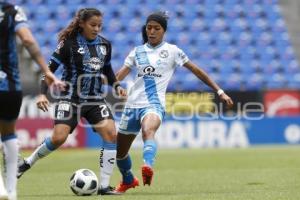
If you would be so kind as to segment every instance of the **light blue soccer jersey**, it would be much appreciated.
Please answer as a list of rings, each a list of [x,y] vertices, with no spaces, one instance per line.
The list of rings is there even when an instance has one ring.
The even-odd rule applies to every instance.
[[[157,106],[165,108],[165,95],[168,84],[174,72],[176,66],[181,66],[189,61],[189,60],[185,53],[175,45],[170,44],[166,42],[162,42],[158,47],[153,47],[148,44],[147,43],[141,46],[135,47],[130,53],[125,60],[124,65],[130,68],[137,67],[137,74],[135,78],[133,86],[129,90],[127,102],[125,108],[142,108],[147,107],[151,105]]]

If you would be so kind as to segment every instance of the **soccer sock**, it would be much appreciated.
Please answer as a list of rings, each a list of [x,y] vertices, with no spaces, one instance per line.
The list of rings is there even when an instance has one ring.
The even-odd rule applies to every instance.
[[[132,164],[131,159],[129,153],[125,158],[121,159],[117,159],[117,165],[119,169],[120,173],[121,172],[123,180],[123,183],[127,184],[131,184],[133,182],[134,178],[133,173],[131,171]]]
[[[11,194],[16,193],[17,181],[17,173],[18,153],[18,143],[16,135],[13,132],[12,134],[1,136],[3,147],[5,172],[6,174],[6,180],[5,178],[7,192]]]
[[[109,186],[110,180],[110,178],[113,172],[114,164],[115,166],[116,154],[116,144],[103,141],[103,147],[100,152],[100,186],[101,188],[105,188]]]
[[[48,155],[53,151],[56,149],[56,148],[51,141],[51,139],[50,138],[46,138],[42,144],[38,147],[37,148],[27,159],[26,157],[26,162],[31,166],[38,160]]]
[[[152,168],[154,163],[157,150],[157,145],[155,141],[153,140],[146,140],[144,143],[143,151],[143,155],[144,163]]]
[[[4,179],[3,181],[1,166],[0,167],[0,197],[3,196],[7,196],[7,192],[4,184]]]

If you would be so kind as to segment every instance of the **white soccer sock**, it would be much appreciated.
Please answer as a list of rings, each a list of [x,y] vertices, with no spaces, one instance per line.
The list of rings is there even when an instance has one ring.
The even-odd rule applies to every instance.
[[[111,174],[112,176],[114,166],[116,161],[116,150],[104,149],[103,147],[100,152],[100,186],[101,188],[105,188],[109,186],[110,180]]]
[[[51,138],[46,138],[44,142],[38,147],[37,148],[30,156],[25,159],[27,163],[31,166],[35,164],[36,161],[48,155],[56,149],[53,145],[50,139]]]
[[[8,195],[4,184],[4,183],[2,175],[2,171],[0,167],[0,198],[8,197],[6,196]]]
[[[18,154],[18,150],[19,150],[17,138],[15,136],[11,138],[3,141],[2,140],[4,157],[5,169],[5,181],[7,192],[12,194],[15,193],[16,193],[17,183],[17,172]]]

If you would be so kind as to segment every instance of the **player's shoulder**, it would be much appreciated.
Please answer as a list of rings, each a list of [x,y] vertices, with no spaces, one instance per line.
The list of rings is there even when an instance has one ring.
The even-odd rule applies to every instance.
[[[165,41],[164,46],[170,49],[178,49],[178,46],[177,45],[166,42]]]
[[[181,50],[177,45],[166,42],[165,43],[162,47],[163,49],[167,50],[172,53],[173,51],[173,53],[177,53]]]
[[[102,43],[106,44],[111,45],[111,44],[110,40],[109,40],[101,35],[98,35],[98,36],[101,41],[101,43]]]
[[[70,37],[68,38],[67,38],[63,40],[59,41],[58,45],[60,48],[64,46],[65,47],[72,46],[72,44],[76,43],[76,39],[74,37]]]

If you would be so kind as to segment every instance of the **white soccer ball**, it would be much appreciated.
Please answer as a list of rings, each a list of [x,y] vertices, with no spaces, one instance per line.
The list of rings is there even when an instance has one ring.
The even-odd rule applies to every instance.
[[[97,177],[93,171],[88,169],[79,169],[73,173],[70,179],[70,187],[71,189],[76,195],[81,196],[91,195],[97,191],[98,187],[98,181]]]

